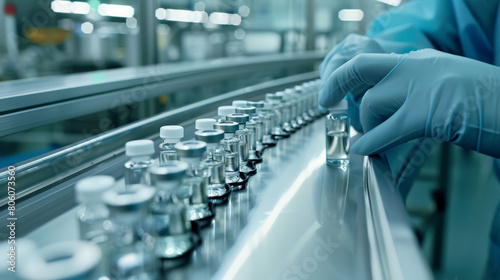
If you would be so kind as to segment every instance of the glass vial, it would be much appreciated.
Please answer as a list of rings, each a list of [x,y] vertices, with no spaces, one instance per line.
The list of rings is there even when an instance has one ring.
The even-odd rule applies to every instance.
[[[187,204],[190,220],[196,222],[209,222],[214,215],[210,207],[207,188],[209,183],[209,178],[208,167],[202,162],[203,156],[206,151],[206,142],[192,140],[178,143],[175,147],[181,161],[187,163],[189,167],[188,168],[180,190],[181,191],[176,194]]]
[[[242,176],[245,173],[240,173],[239,144],[240,143],[239,139],[235,138],[235,133],[239,128],[239,124],[235,122],[227,121],[219,122],[214,125],[215,128],[224,131],[224,139],[220,143],[224,150],[225,164],[226,179],[226,183],[230,185],[233,191],[241,190],[245,189],[248,178],[246,175]]]
[[[104,175],[100,175],[86,178],[77,182],[75,188],[76,200],[80,205],[77,211],[77,216],[79,224],[80,238],[82,240],[89,241],[99,246],[102,254],[102,258],[93,274],[93,279],[97,279],[109,276],[109,245],[107,231],[110,227],[109,212],[101,199],[102,194],[114,187],[115,181],[113,177]]]
[[[224,137],[224,132],[221,130],[209,129],[211,130],[202,130],[195,132],[195,136],[196,140],[205,142],[207,144],[207,148],[203,162],[208,168],[209,178],[208,195],[211,200],[215,202],[220,199],[226,197],[230,192],[230,188],[226,185],[224,149],[221,147],[220,142]]]
[[[274,138],[282,139],[290,136],[290,133],[284,130],[283,127],[284,120],[283,111],[283,107],[281,103],[283,97],[281,95],[277,95],[272,93],[267,93],[266,96],[266,101],[272,104],[272,109],[274,112],[275,116],[273,120],[272,130],[272,134]]]
[[[226,121],[226,117],[227,115],[235,113],[235,107],[233,106],[222,106],[218,107],[218,115],[219,119],[218,120],[219,122]]]
[[[334,166],[346,166],[349,162],[348,156],[350,147],[350,140],[349,136],[350,128],[350,121],[346,111],[347,109],[347,100],[343,100],[333,108],[329,108],[330,113],[326,118],[326,158],[327,164]]]
[[[154,239],[148,224],[147,213],[151,202],[155,194],[154,188],[143,185],[132,185],[126,190],[113,189],[104,193],[102,198],[110,212],[110,220],[112,224],[110,231],[110,272],[112,279],[127,280],[133,280],[137,279],[146,280],[158,279],[158,269],[157,260],[154,254]]]
[[[174,146],[184,137],[184,129],[182,126],[172,125],[167,126],[161,126],[159,135],[163,140],[163,142],[159,144],[159,161],[160,165],[161,165],[171,160],[179,160]]]
[[[239,124],[239,128],[236,132],[236,138],[239,139],[240,172],[242,172],[249,176],[255,175],[257,172],[257,170],[253,164],[249,162],[250,149],[251,143],[251,139],[255,139],[255,131],[246,128],[245,124],[250,120],[250,116],[247,114],[236,113],[226,116],[226,120],[236,122]]]
[[[258,143],[257,139],[260,137],[262,140],[262,122],[259,122],[259,116],[255,107],[250,106],[248,107],[236,107],[236,113],[247,114],[250,116],[250,120],[245,123],[245,128],[250,131],[249,138],[249,161],[256,163],[262,162],[262,158],[257,151]]]
[[[177,258],[190,253],[195,246],[190,220],[187,211],[186,206],[177,198],[176,193],[181,186],[181,182],[188,168],[186,163],[178,161],[170,161],[161,166],[153,166],[148,169],[152,184],[156,188],[157,193],[153,203],[151,204],[150,211],[153,217],[156,237],[155,246],[155,255],[160,258],[167,259]]]
[[[125,163],[126,172],[125,173],[125,187],[135,184],[139,184],[150,185],[149,181],[145,175],[148,167],[153,166],[155,161],[151,158],[155,151],[153,141],[149,140],[136,140],[134,141],[130,141],[126,143],[126,155],[130,157],[129,161]]]

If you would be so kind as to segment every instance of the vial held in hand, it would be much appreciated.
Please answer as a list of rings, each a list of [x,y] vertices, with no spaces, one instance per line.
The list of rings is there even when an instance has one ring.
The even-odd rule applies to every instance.
[[[327,164],[334,166],[344,166],[348,165],[349,161],[348,157],[350,144],[349,134],[350,124],[349,118],[346,112],[347,108],[347,100],[342,100],[339,104],[329,109],[330,113],[326,118],[326,158]]]

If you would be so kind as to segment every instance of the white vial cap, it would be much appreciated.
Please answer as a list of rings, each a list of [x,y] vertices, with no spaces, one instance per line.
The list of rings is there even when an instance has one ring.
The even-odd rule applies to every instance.
[[[196,120],[195,125],[195,129],[200,130],[212,130],[214,129],[214,125],[217,121],[214,119],[210,119],[206,118],[208,119],[200,119]]]
[[[101,260],[102,254],[98,246],[93,243],[85,241],[64,241],[48,245],[35,251],[25,256],[25,269],[19,270],[22,279],[35,279],[39,280],[60,279],[77,279],[89,273],[98,265]]]
[[[235,108],[242,107],[246,107],[248,106],[248,102],[244,100],[236,100],[232,102],[232,106],[237,107]]]
[[[328,110],[331,111],[343,111],[347,110],[348,106],[347,100],[343,99],[339,102],[339,103],[332,107],[329,107]]]
[[[115,183],[115,179],[113,177],[105,175],[99,175],[90,177],[80,180],[76,183],[75,188],[76,199],[78,203],[82,203],[99,202],[103,193],[113,187]]]
[[[230,114],[234,114],[235,112],[235,107],[233,106],[220,106],[218,109],[218,115],[222,116],[226,116]]]
[[[169,125],[167,126],[163,126],[160,128],[160,132],[159,134],[161,139],[172,139],[179,140],[183,138],[184,136],[184,128],[181,126],[173,125]]]
[[[133,140],[135,141],[130,141],[126,143],[126,155],[130,157],[144,156],[148,156],[153,155],[155,151],[154,146],[154,142],[151,140]]]

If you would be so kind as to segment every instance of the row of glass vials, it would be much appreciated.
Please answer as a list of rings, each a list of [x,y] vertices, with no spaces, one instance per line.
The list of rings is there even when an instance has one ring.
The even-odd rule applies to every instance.
[[[264,151],[325,114],[317,108],[319,84],[318,79],[282,91],[266,94],[263,101],[234,100],[231,106],[219,106],[217,119],[198,119],[195,123],[195,139],[184,141],[184,127],[171,125],[161,127],[159,135],[162,140],[159,146],[159,158],[154,159],[155,146],[152,140],[138,140],[127,142],[125,149],[129,159],[125,164],[124,184],[117,184],[113,177],[104,175],[89,177],[78,182],[75,187],[76,198],[80,205],[77,211],[81,241],[53,244],[40,249],[30,258],[39,270],[35,273],[22,273],[24,279],[161,279],[159,262],[187,257],[201,241],[199,230],[210,224],[215,214],[214,207],[227,201],[231,193],[246,189],[249,177],[257,173],[256,165],[262,163]],[[62,267],[61,262],[65,262],[63,271],[53,267]],[[79,263],[67,261],[79,257]]]

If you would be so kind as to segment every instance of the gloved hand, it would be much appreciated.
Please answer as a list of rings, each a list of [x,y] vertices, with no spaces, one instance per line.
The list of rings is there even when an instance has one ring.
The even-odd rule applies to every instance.
[[[328,108],[328,104],[337,104],[340,100],[329,94],[329,89],[324,87],[325,83],[336,69],[357,55],[364,53],[382,53],[384,52],[382,47],[376,39],[370,38],[356,34],[350,34],[339,44],[329,52],[320,65],[319,69],[322,82],[322,86],[320,90],[319,102],[322,107]],[[362,128],[359,117],[359,100],[353,99],[351,94],[347,99],[349,106],[348,113],[351,119],[351,123],[355,129],[362,132]],[[364,93],[364,89],[357,89],[359,92]]]
[[[500,68],[474,60],[429,49],[425,49],[404,55],[389,54],[361,54],[340,67],[332,73],[326,82],[330,92],[332,102],[336,102],[354,89],[374,86],[362,96],[360,111],[361,123],[366,133],[352,147],[352,151],[361,154],[376,154],[411,140],[423,137],[438,138],[495,157],[500,157],[500,150],[497,145],[500,141],[500,112],[497,108],[500,104]]]

